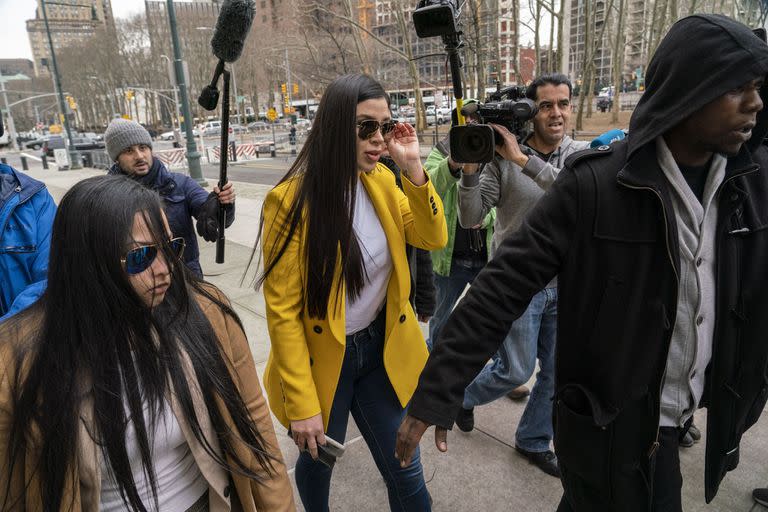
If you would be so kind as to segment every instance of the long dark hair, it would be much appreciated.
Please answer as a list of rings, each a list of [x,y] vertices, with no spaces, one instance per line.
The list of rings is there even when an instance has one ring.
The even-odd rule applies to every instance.
[[[217,297],[213,287],[196,281],[170,250],[159,195],[122,175],[86,179],[73,186],[62,200],[53,227],[47,290],[37,304],[2,325],[2,340],[17,340],[19,331],[35,323],[31,337],[15,346],[16,375],[12,383],[13,413],[8,450],[10,465],[5,493],[7,502],[14,471],[40,475],[43,510],[60,510],[64,486],[75,459],[81,410],[89,393],[93,400],[93,432],[88,432],[100,447],[125,504],[133,510],[146,511],[132,475],[126,445],[126,426],[133,421],[144,471],[148,476],[157,508],[157,483],[150,450],[151,436],[165,394],[171,386],[195,437],[210,456],[226,470],[262,480],[235,451],[235,444],[245,443],[268,475],[274,471],[271,455],[236,386],[214,330],[196,300],[196,294],[206,297],[239,324],[238,316]],[[121,264],[137,213],[141,215],[169,265],[172,281],[163,302],[150,310],[134,291]],[[223,453],[217,453],[202,431],[181,361],[188,356]],[[34,468],[14,467],[24,459],[34,430],[40,433],[39,457]],[[216,403],[223,402],[235,428],[231,429]],[[0,503],[0,510],[14,507],[15,503]],[[149,419],[143,417],[144,404],[149,404]]]
[[[263,234],[262,229],[278,229],[274,247],[264,247],[265,269],[258,281],[257,288],[267,278],[282,257],[298,229],[307,228],[303,257],[306,263],[306,305],[308,314],[315,318],[325,318],[337,263],[340,257],[341,272],[338,278],[337,293],[344,282],[347,293],[354,300],[365,284],[366,275],[360,246],[353,230],[353,214],[355,206],[358,171],[356,156],[356,108],[358,103],[371,99],[384,98],[389,104],[389,98],[382,85],[366,74],[352,74],[339,77],[328,86],[320,102],[310,135],[294,163],[278,185],[295,178],[296,193],[287,215],[287,225],[265,226],[262,217],[257,247]]]

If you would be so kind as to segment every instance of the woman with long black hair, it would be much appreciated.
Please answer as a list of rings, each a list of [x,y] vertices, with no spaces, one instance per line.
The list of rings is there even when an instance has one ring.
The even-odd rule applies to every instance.
[[[443,247],[447,237],[442,205],[422,167],[415,129],[407,124],[396,124],[391,118],[388,97],[381,85],[366,75],[345,75],[332,82],[323,95],[308,140],[288,173],[264,200],[261,239],[265,267],[262,277],[272,347],[264,380],[273,413],[289,430],[301,452],[296,468],[296,482],[302,502],[308,512],[328,510],[331,468],[316,459],[327,436],[343,444],[350,411],[362,434],[387,485],[390,509],[400,511],[423,511],[431,508],[419,457],[403,468],[394,457],[395,435],[428,354],[418,321],[409,302],[410,278],[405,243],[428,250]],[[403,192],[397,188],[393,173],[377,162],[386,148],[402,171]]]
[[[99,510],[169,511],[294,510],[291,489],[242,325],[223,294],[211,285],[195,280],[182,263],[183,238],[172,238],[159,195],[124,177],[97,177],[78,182],[63,198],[53,225],[47,291],[37,303],[0,326],[0,510],[62,511]]]

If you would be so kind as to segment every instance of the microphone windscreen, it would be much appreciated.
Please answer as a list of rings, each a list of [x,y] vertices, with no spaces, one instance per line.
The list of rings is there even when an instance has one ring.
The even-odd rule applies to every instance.
[[[624,131],[620,129],[612,129],[598,136],[597,138],[593,139],[590,145],[590,148],[593,148],[606,145],[609,145],[614,142],[624,139],[626,135]]]
[[[248,33],[251,27],[255,13],[254,0],[224,0],[221,6],[214,33],[211,42],[213,53],[216,57],[227,62],[235,62],[242,53]]]

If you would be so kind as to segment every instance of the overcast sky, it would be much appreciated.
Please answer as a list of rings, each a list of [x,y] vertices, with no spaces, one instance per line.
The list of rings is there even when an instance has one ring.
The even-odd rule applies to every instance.
[[[26,30],[26,20],[34,18],[38,0],[0,0],[0,17],[3,21],[3,39],[0,45],[0,58],[24,58],[33,59]],[[144,0],[111,0],[114,17],[122,18],[144,11]],[[79,2],[89,4],[90,2]]]

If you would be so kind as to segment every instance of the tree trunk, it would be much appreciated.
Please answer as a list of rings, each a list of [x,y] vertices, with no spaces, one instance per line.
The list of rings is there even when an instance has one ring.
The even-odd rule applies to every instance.
[[[614,89],[612,113],[612,123],[617,124],[619,119],[621,92],[623,81],[623,67],[625,39],[624,27],[625,17],[625,0],[619,0],[619,8],[617,17],[616,32],[616,38],[614,48],[613,60],[614,68]]]
[[[587,97],[587,90],[592,88],[588,86],[590,79],[590,59],[591,49],[593,45],[592,39],[594,34],[590,27],[591,14],[590,1],[586,0],[583,5],[584,33],[584,41],[581,71],[582,81],[579,93],[578,104],[578,109],[576,123],[576,130],[583,130],[583,122],[584,104]]]
[[[372,72],[370,61],[365,43],[363,40],[360,29],[356,27],[352,27],[352,33],[356,51],[361,64],[361,68],[363,72],[370,75]],[[348,16],[353,17],[354,11],[351,0],[345,0],[344,4],[346,13]]]
[[[550,7],[551,7],[550,14],[550,20],[549,43],[547,63],[547,72],[551,74],[555,72],[556,68],[554,63],[555,59],[554,52],[554,37],[556,26],[556,16],[552,13],[554,13],[554,8],[555,0],[551,0]]]
[[[416,126],[417,133],[426,130],[427,125],[424,106],[420,86],[419,72],[416,63],[413,59],[413,50],[410,39],[410,25],[406,23],[404,8],[401,0],[396,0],[394,9],[398,28],[402,37],[404,50],[408,61],[408,73],[411,80],[415,98]]]
[[[540,43],[539,39],[540,35],[540,25],[542,6],[542,0],[536,0],[534,27],[534,46],[535,54],[533,70],[533,76],[535,77],[539,75],[541,55]]]
[[[513,56],[512,65],[515,75],[515,79],[518,84],[521,83],[522,78],[520,73],[519,60],[519,11],[520,9],[519,0],[512,0],[512,24],[514,31],[512,48],[511,49]]]
[[[558,56],[557,65],[565,75],[570,76],[570,57],[569,53],[570,49],[570,41],[566,41],[565,36],[566,15],[569,19],[568,23],[570,23],[570,13],[566,9],[566,4],[571,4],[565,0],[560,0],[560,13],[558,19]]]
[[[648,61],[649,63],[661,39],[662,34],[664,33],[666,21],[666,14],[668,6],[668,0],[659,0],[655,4],[651,27],[651,34],[648,55]]]

